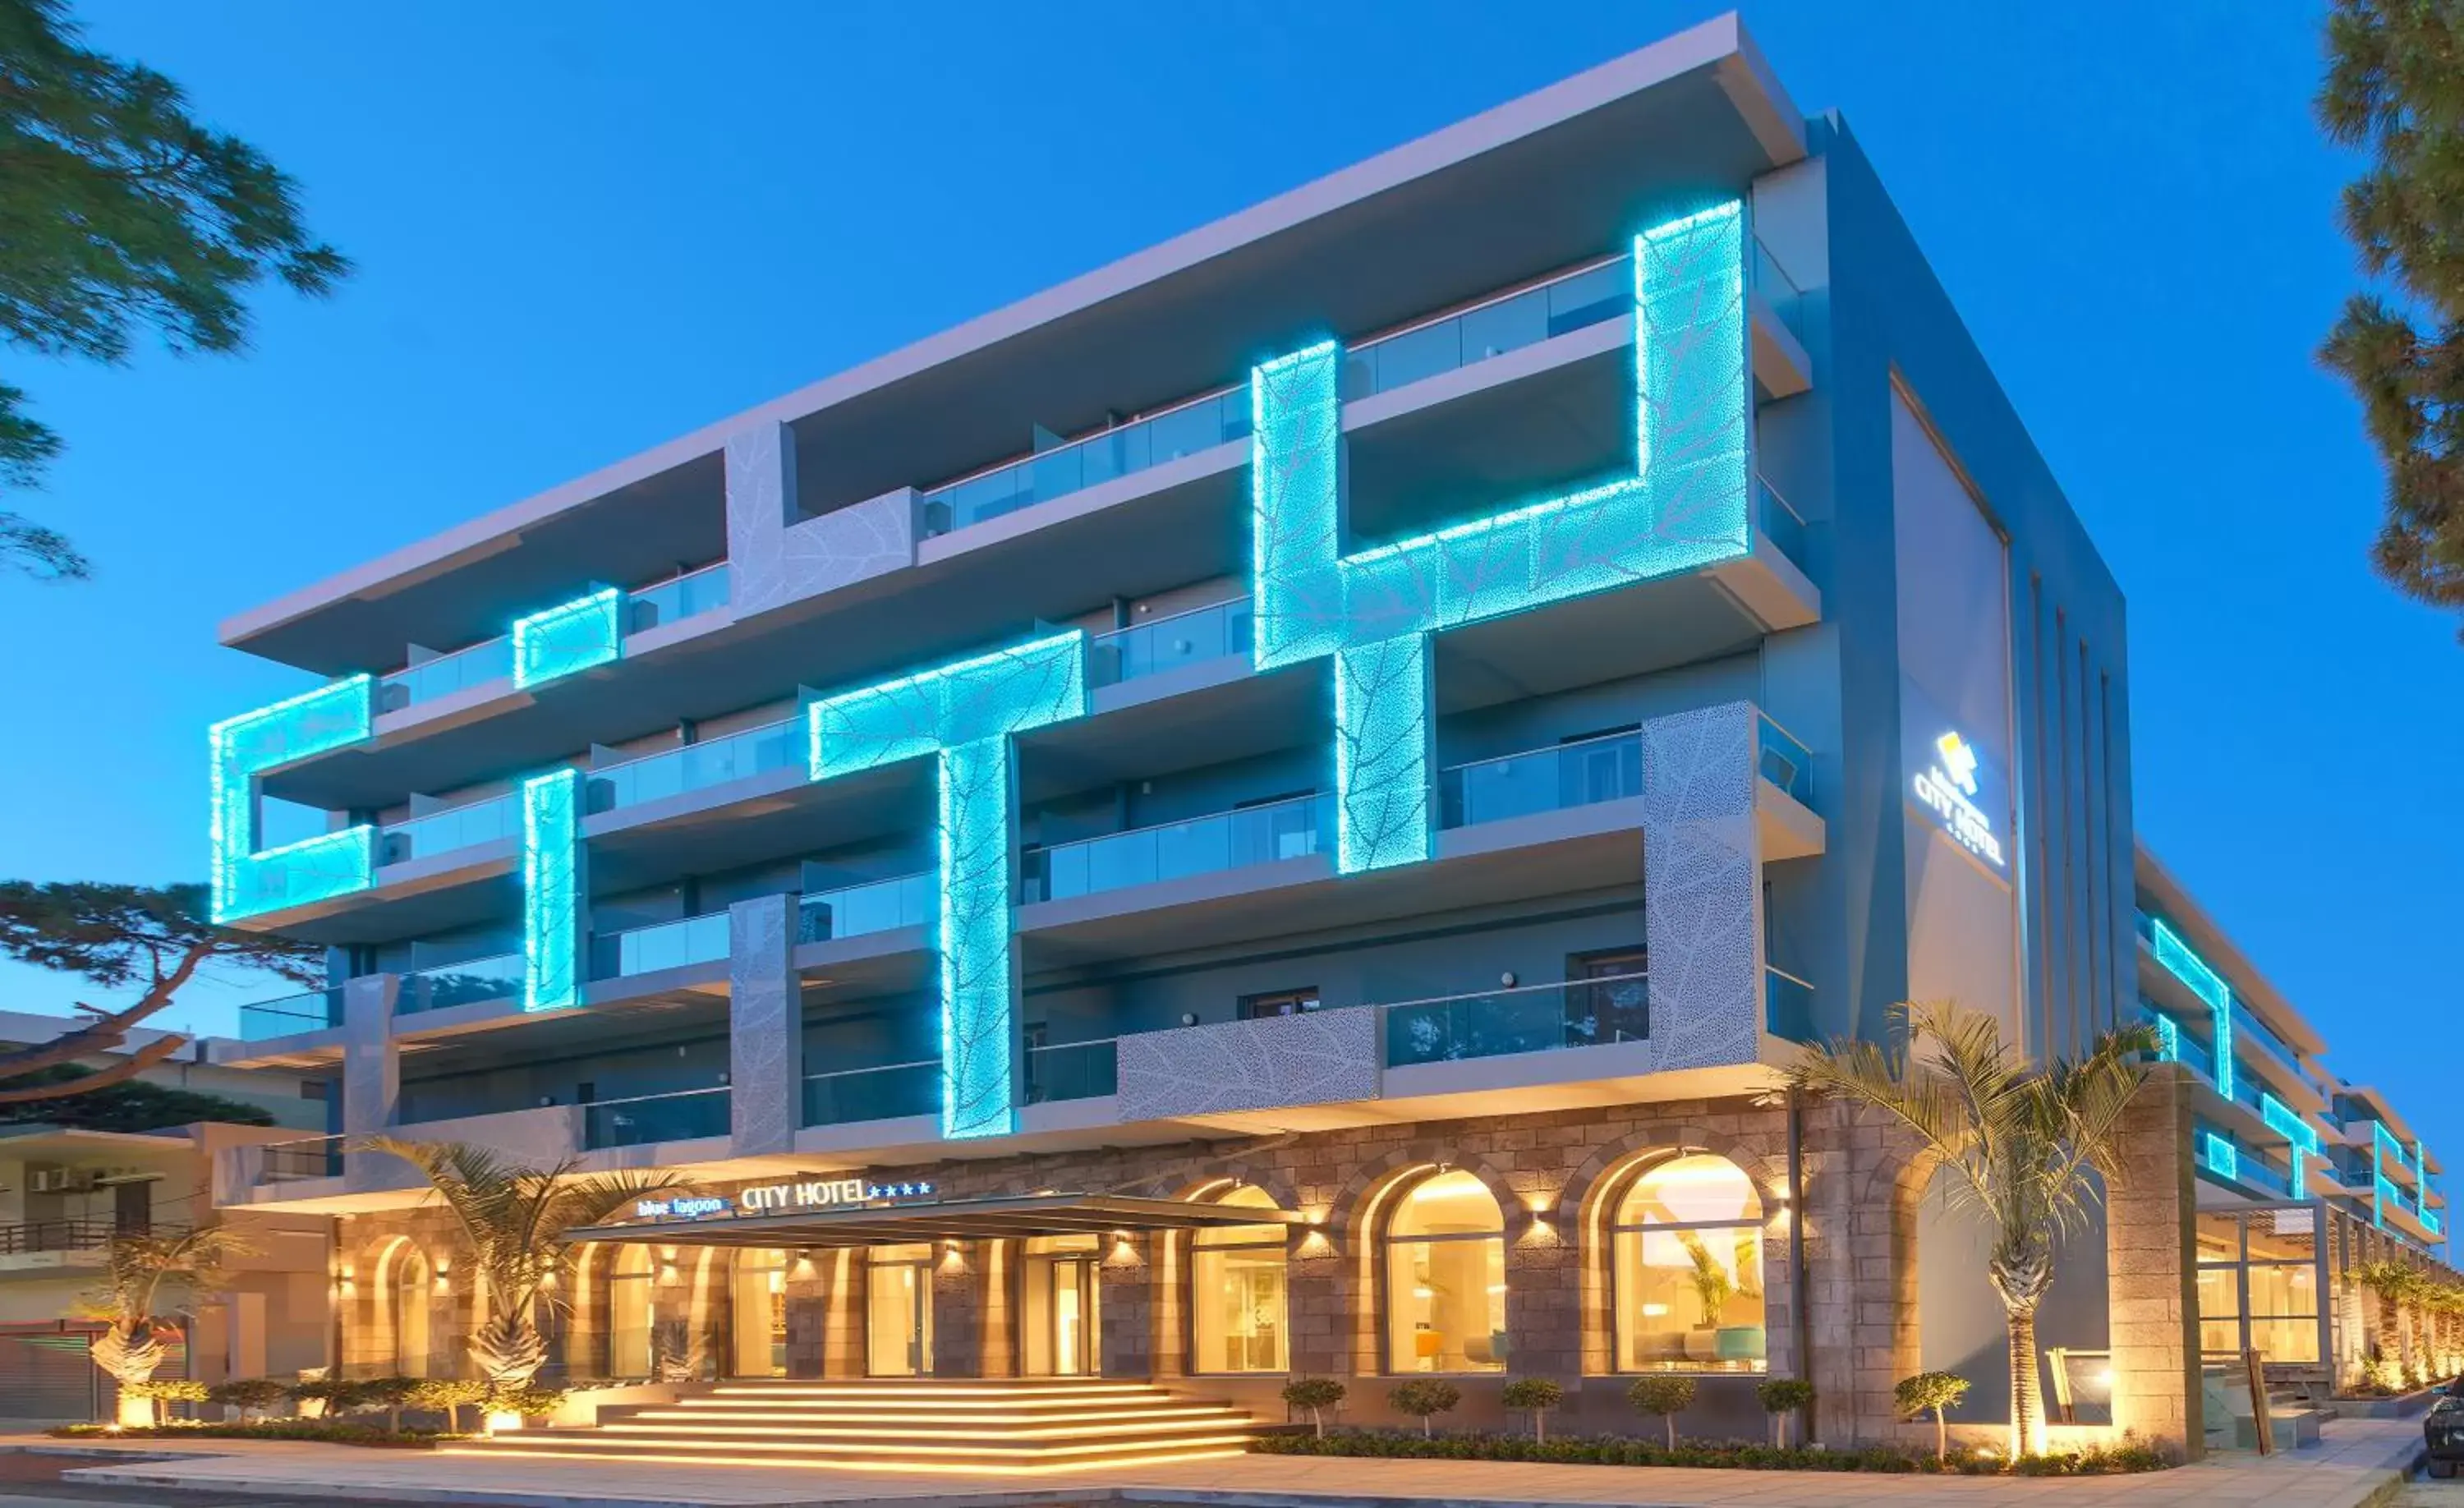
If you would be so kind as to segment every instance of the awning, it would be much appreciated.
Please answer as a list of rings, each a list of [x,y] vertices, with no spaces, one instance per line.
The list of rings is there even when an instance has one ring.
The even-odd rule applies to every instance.
[[[1083,1234],[1303,1223],[1297,1213],[1244,1205],[1112,1195],[1056,1192],[904,1204],[865,1204],[779,1214],[648,1221],[579,1229],[567,1234],[572,1241],[767,1248],[826,1248]]]

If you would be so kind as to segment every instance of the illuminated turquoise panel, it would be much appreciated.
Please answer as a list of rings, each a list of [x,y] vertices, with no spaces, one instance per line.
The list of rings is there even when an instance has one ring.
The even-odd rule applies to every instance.
[[[624,590],[610,586],[576,601],[517,620],[511,629],[513,671],[516,687],[524,688],[615,660],[621,652]]]
[[[2162,1060],[2179,1062],[2182,1057],[2178,1023],[2167,1015],[2156,1013],[2152,1017],[2159,1040],[2158,1056]]]
[[[577,770],[566,768],[526,779],[521,788],[524,973],[522,1006],[526,1013],[563,1008],[581,1004],[580,954],[582,777]]]
[[[2205,1135],[2207,1161],[2211,1169],[2227,1177],[2238,1178],[2238,1153],[2236,1146],[2218,1134],[2211,1132]]]
[[[2271,1094],[2263,1091],[2260,1097],[2261,1117],[2266,1125],[2292,1142],[2290,1193],[2296,1199],[2305,1198],[2307,1154],[2317,1154],[2320,1141],[2319,1133],[2311,1125]]]
[[[1324,341],[1263,364],[1252,372],[1252,544],[1255,664],[1260,670],[1319,659],[1334,659],[1338,868],[1347,873],[1419,861],[1430,854],[1428,635],[1739,557],[1749,552],[1751,398],[1742,205],[1731,203],[1650,229],[1635,243],[1636,458],[1632,476],[1564,493],[1504,502],[1494,514],[1415,537],[1345,556],[1345,462],[1340,431],[1342,348]]]
[[[1019,984],[1011,903],[1016,890],[1015,758],[1010,735],[1087,714],[1084,634],[1072,631],[816,702],[809,709],[810,774],[816,781],[931,754],[936,762],[940,906],[935,935],[943,1049],[943,1134],[951,1139],[1003,1135],[1015,1130],[1013,1079]]]
[[[2211,1008],[2213,1023],[2214,1081],[2219,1091],[2227,1100],[2234,1099],[2237,1069],[2233,1058],[2233,1029],[2231,990],[2224,979],[2162,920],[2151,918],[2151,947],[2157,960]]]
[[[272,910],[333,898],[367,888],[374,881],[374,827],[362,825],[262,851],[256,850],[256,775],[275,766],[359,742],[370,736],[373,709],[371,678],[363,673],[213,725],[209,731],[211,916],[217,924]]]

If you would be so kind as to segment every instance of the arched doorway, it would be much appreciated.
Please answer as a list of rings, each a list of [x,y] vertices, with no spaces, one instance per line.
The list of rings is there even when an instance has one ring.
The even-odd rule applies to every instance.
[[[1022,1371],[1027,1376],[1088,1376],[1100,1371],[1099,1335],[1100,1236],[1091,1234],[1034,1237],[1025,1244],[1020,1312]]]
[[[1763,1285],[1763,1203],[1750,1176],[1727,1158],[1702,1151],[1683,1151],[1645,1166],[1617,1201],[1611,1217],[1611,1307],[1615,1322],[1615,1365],[1620,1370],[1762,1371],[1768,1355]]]
[[[933,1369],[932,1248],[928,1242],[871,1247],[865,1252],[867,1373],[875,1377],[909,1377],[929,1375]]]
[[[1504,1219],[1500,1206],[1485,1185],[1472,1172],[1459,1169],[1432,1173],[1400,1193],[1381,1237],[1388,1370],[1395,1372],[1455,1373],[1503,1371],[1507,1362]]]
[[[729,1375],[739,1377],[773,1377],[786,1375],[786,1335],[784,1285],[789,1254],[781,1249],[747,1248],[737,1254],[731,1271],[732,1341],[727,1367]]]
[[[1287,1228],[1279,1223],[1200,1229],[1193,1237],[1190,1267],[1191,1371],[1201,1373],[1280,1373],[1288,1370],[1288,1302],[1286,1267]],[[1272,1197],[1255,1186],[1242,1184],[1215,1200],[1218,1205],[1276,1210]]]
[[[393,1342],[393,1374],[423,1378],[435,1374],[430,1371],[432,1269],[424,1252],[407,1243],[397,1249],[387,1286]]]
[[[653,1253],[649,1246],[636,1243],[620,1247],[607,1279],[609,1324],[608,1331],[609,1374],[616,1379],[646,1379],[651,1376],[652,1340],[656,1315]]]

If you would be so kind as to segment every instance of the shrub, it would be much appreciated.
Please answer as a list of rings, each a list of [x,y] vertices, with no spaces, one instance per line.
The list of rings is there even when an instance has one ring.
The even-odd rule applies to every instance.
[[[1418,1379],[1399,1384],[1389,1392],[1389,1403],[1397,1411],[1419,1417],[1424,1439],[1432,1434],[1432,1416],[1454,1410],[1461,1403],[1461,1389],[1450,1383],[1430,1379]]]
[[[442,1413],[450,1431],[461,1430],[460,1411],[463,1408],[484,1406],[490,1393],[489,1385],[476,1379],[420,1379],[406,1400],[409,1407]]]
[[[207,1396],[209,1401],[237,1410],[242,1423],[249,1423],[253,1415],[260,1415],[289,1396],[287,1385],[271,1379],[258,1378],[228,1381],[209,1388]]]
[[[150,1401],[152,1417],[158,1426],[165,1420],[165,1406],[173,1403],[201,1403],[207,1401],[209,1390],[205,1383],[187,1379],[149,1379],[120,1384],[122,1398]]]
[[[1349,1429],[1319,1436],[1297,1434],[1265,1436],[1251,1442],[1254,1453],[1294,1455],[1514,1461],[1583,1464],[1903,1474],[2087,1475],[2158,1470],[2176,1464],[2152,1446],[2128,1435],[2118,1446],[2060,1455],[2028,1456],[2009,1465],[1991,1455],[1940,1458],[1903,1446],[1877,1445],[1828,1451],[1804,1447],[1780,1449],[1759,1444],[1686,1442],[1672,1449],[1654,1441],[1617,1436],[1540,1440],[1527,1434],[1456,1433],[1430,1437],[1407,1432]]]
[[[1771,1378],[1756,1387],[1756,1397],[1771,1416],[1772,1424],[1772,1443],[1775,1448],[1785,1448],[1788,1443],[1787,1420],[1789,1415],[1806,1409],[1814,1400],[1815,1390],[1811,1383],[1802,1379]]]
[[[52,1437],[73,1439],[100,1437],[150,1439],[269,1439],[311,1441],[354,1446],[407,1449],[431,1449],[443,1436],[433,1432],[415,1431],[390,1432],[364,1424],[327,1420],[275,1419],[248,1424],[225,1423],[183,1423],[128,1429],[91,1424],[68,1426],[48,1431]]]
[[[488,1387],[483,1400],[486,1412],[517,1414],[527,1418],[552,1414],[561,1407],[568,1395],[567,1389],[535,1384],[515,1386],[498,1385]]]
[[[1318,1437],[1326,1435],[1322,1410],[1339,1406],[1347,1395],[1346,1384],[1330,1377],[1301,1377],[1288,1382],[1282,1390],[1282,1398],[1289,1408],[1309,1410]]]
[[[1947,1458],[1947,1410],[1957,1405],[1969,1389],[1970,1381],[1956,1373],[1946,1371],[1927,1371],[1902,1379],[1895,1387],[1895,1405],[1901,1417],[1912,1420],[1931,1411],[1937,1427],[1936,1460]]]
[[[296,1405],[300,1406],[301,1418],[330,1418],[355,1407],[362,1396],[362,1385],[356,1382],[328,1378],[315,1378],[295,1384],[288,1390]]]
[[[1639,1378],[1627,1389],[1628,1402],[1641,1413],[1661,1417],[1665,1428],[1667,1447],[1672,1452],[1678,1448],[1674,1420],[1676,1415],[1692,1406],[1698,1386],[1694,1377],[1679,1374],[1655,1374]]]
[[[1535,1442],[1546,1443],[1545,1421],[1547,1413],[1564,1401],[1565,1388],[1556,1382],[1541,1378],[1524,1378],[1508,1383],[1503,1391],[1502,1400],[1505,1408],[1528,1411],[1532,1415]]]
[[[355,1390],[345,1408],[385,1410],[387,1416],[387,1429],[397,1432],[402,1430],[401,1415],[403,1408],[424,1380],[398,1375],[366,1379],[353,1385]]]

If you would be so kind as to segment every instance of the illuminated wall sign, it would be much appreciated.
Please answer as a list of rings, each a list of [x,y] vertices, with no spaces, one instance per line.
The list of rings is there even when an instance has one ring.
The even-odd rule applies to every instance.
[[[670,1217],[695,1218],[724,1212],[731,1207],[728,1198],[717,1196],[698,1196],[670,1199],[638,1201],[635,1210],[636,1217],[656,1218]]]
[[[2008,869],[2002,833],[1992,813],[1979,801],[1984,790],[1984,755],[1957,731],[1947,731],[1934,737],[1929,746],[1918,752],[1918,767],[1911,778],[1912,797],[1959,845],[1980,858],[1998,872]]]
[[[645,1219],[697,1219],[722,1214],[765,1214],[800,1210],[841,1208],[889,1200],[932,1197],[936,1191],[930,1181],[874,1182],[860,1174],[837,1178],[805,1180],[747,1188],[731,1196],[708,1195],[642,1200],[635,1203],[635,1217]]]

